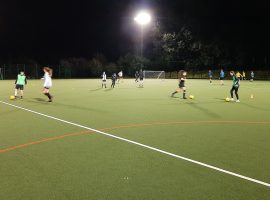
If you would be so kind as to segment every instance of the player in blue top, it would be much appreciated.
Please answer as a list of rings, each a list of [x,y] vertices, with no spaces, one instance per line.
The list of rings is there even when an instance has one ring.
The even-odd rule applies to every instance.
[[[237,99],[236,102],[240,102],[238,93],[239,87],[240,86],[239,83],[239,77],[237,77],[234,72],[235,71],[230,71],[230,75],[231,75],[233,79],[233,83],[232,87],[230,91],[231,97],[231,101],[234,101],[233,95],[233,91],[234,91]]]
[[[223,85],[224,85],[224,80],[223,82],[225,75],[225,74],[223,70],[224,69],[221,69],[220,74],[220,84]]]
[[[212,83],[213,74],[211,70],[209,70],[208,73],[208,75],[210,83]]]
[[[252,70],[250,74],[251,78],[250,80],[252,83],[254,79],[254,75],[255,76],[253,71]]]

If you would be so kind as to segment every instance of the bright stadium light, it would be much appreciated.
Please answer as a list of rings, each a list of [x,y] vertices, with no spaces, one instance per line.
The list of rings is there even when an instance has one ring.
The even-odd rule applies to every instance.
[[[152,18],[149,12],[145,11],[141,11],[139,12],[138,12],[134,19],[135,22],[140,25],[141,29],[141,38],[140,47],[141,45],[140,50],[140,56],[143,57],[143,52],[144,44],[142,43],[144,43],[143,39],[144,41],[143,35],[144,37],[144,26],[145,26],[151,22],[151,18]]]
[[[151,15],[145,11],[142,11],[138,13],[134,19],[137,23],[141,25],[145,25],[151,22]]]

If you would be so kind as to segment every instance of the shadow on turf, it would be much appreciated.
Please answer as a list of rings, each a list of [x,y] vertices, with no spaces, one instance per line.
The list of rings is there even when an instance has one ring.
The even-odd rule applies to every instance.
[[[241,105],[251,108],[258,110],[265,111],[270,111],[269,109],[265,108],[263,108],[256,106],[241,102],[238,104]]]
[[[225,98],[215,98],[213,99],[219,100],[224,102],[225,100]]]
[[[104,91],[104,92],[108,92],[113,90],[113,88],[109,88],[105,90]]]
[[[263,111],[270,111],[270,109],[260,107],[248,104],[241,101],[239,105],[241,105],[251,108]],[[220,98],[214,98],[221,101],[224,101],[224,99]]]
[[[100,110],[87,107],[80,106],[76,105],[65,104],[57,102],[58,103],[54,103],[54,105],[59,106],[65,107],[70,109],[74,109],[86,111],[99,112],[100,114],[100,112],[104,113],[108,113],[108,112],[104,110]]]
[[[96,88],[98,89],[89,90],[92,92],[98,91],[104,89],[102,88]]]
[[[32,98],[35,100],[41,102],[47,102],[45,99],[41,98]]]
[[[217,119],[215,118],[221,118],[221,116],[215,113],[210,111],[207,109],[202,107],[195,103],[192,102],[190,103],[185,104],[188,105],[194,108],[195,109],[196,109],[202,112],[210,117]]]

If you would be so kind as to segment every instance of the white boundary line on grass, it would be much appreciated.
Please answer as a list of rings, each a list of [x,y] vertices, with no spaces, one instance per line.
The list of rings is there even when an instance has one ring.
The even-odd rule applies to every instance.
[[[68,124],[82,128],[88,130],[113,138],[143,147],[157,152],[171,156],[180,159],[199,165],[208,168],[233,176],[265,186],[270,187],[270,183],[265,182],[252,178],[242,175],[226,170],[204,163],[181,156],[165,151],[161,150],[157,148],[153,147],[140,143],[127,139],[120,137],[101,131],[88,127],[78,124],[61,119],[48,115],[41,113],[28,109],[18,106],[2,101],[0,101],[0,103],[13,107],[26,111],[45,117]]]

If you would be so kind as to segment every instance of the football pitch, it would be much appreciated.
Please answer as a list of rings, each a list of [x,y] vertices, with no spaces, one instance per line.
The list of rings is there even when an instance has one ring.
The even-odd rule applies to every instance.
[[[219,85],[218,79],[211,84],[206,80],[187,80],[187,95],[195,95],[194,99],[181,99],[182,94],[170,95],[177,87],[177,80],[146,80],[143,88],[138,88],[133,79],[125,80],[112,89],[110,87],[111,80],[107,81],[107,88],[102,89],[100,80],[94,79],[84,80],[53,80],[52,94],[55,98],[53,103],[48,103],[46,97],[41,92],[43,83],[39,80],[29,80],[25,90],[25,99],[9,100],[9,96],[13,95],[14,81],[0,81],[0,199],[5,200],[87,200],[91,199],[106,200],[182,200],[270,200],[270,82],[259,81],[251,82],[242,80],[239,91],[240,103],[228,102],[224,100],[229,94],[232,82],[226,80],[224,86]]]

